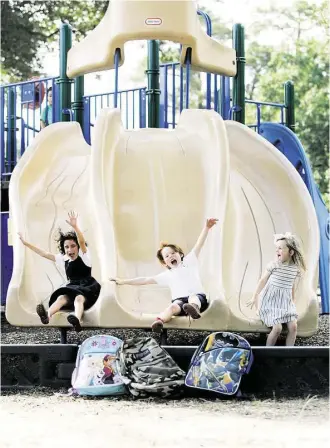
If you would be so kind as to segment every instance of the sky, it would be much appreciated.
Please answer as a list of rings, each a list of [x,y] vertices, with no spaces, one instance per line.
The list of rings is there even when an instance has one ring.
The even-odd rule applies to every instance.
[[[222,0],[220,3],[213,0],[197,0],[198,6],[205,6],[215,14],[215,16],[221,17],[230,25],[237,23],[243,24],[247,32],[256,19],[256,11],[258,7],[268,8],[271,5],[278,7],[287,6],[294,3],[294,0]],[[142,86],[141,82],[134,81],[132,77],[140,63],[146,53],[146,49],[141,48],[141,42],[137,41],[125,44],[125,63],[119,70],[119,89],[125,89]],[[90,74],[85,76],[85,94],[90,94],[113,91],[114,87],[114,75],[113,71],[107,71]],[[44,62],[44,69],[47,75],[52,75],[56,76],[58,73],[58,64],[59,56],[57,48],[52,52],[45,50],[41,52],[41,58]],[[274,41],[274,32],[266,33],[262,36],[263,43],[270,43]],[[314,3],[319,3],[323,0],[310,0]]]

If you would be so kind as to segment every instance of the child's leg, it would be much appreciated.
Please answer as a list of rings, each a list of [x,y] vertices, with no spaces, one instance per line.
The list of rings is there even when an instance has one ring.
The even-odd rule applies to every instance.
[[[51,316],[57,312],[64,306],[68,304],[68,297],[65,295],[60,295],[56,300],[50,307],[48,311],[48,317],[51,318]]]
[[[84,296],[80,295],[75,296],[74,304],[75,314],[70,314],[67,318],[68,322],[73,326],[76,332],[80,332],[82,329],[81,325],[81,321],[84,311],[84,304],[86,300]]]
[[[81,321],[84,311],[84,304],[86,300],[84,296],[80,295],[76,296],[74,301],[75,315],[79,320],[80,321]]]
[[[194,294],[194,295],[189,296],[188,301],[189,302],[183,305],[183,309],[187,315],[191,317],[193,319],[197,319],[201,317],[201,302],[198,296]]]
[[[278,338],[282,331],[282,324],[275,324],[272,328],[272,329],[267,338],[266,346],[273,346],[275,345]]]
[[[173,303],[168,307],[167,307],[164,311],[160,313],[159,318],[165,323],[170,321],[172,317],[180,314],[181,312],[181,308],[178,303]]]
[[[288,331],[288,332],[286,340],[286,346],[294,346],[297,334],[297,321],[295,320],[287,323]]]
[[[161,332],[163,328],[163,324],[170,321],[173,316],[176,316],[180,314],[182,310],[180,305],[177,303],[173,302],[173,303],[162,312],[161,312],[157,318],[153,323],[151,327],[153,331],[157,332]]]

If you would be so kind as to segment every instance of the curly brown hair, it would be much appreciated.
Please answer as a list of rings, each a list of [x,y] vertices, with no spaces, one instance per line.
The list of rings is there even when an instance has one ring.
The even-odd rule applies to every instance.
[[[79,250],[79,248],[80,248],[77,237],[76,233],[74,231],[70,231],[66,233],[63,233],[59,228],[58,232],[59,234],[56,240],[58,247],[59,252],[63,255],[65,254],[64,243],[68,240],[73,240],[77,245]]]
[[[161,264],[165,266],[169,269],[171,269],[168,265],[167,267],[162,254],[162,250],[167,247],[171,248],[171,249],[180,254],[181,260],[184,258],[184,253],[183,251],[178,245],[166,243],[167,242],[162,242],[157,252],[157,257]]]

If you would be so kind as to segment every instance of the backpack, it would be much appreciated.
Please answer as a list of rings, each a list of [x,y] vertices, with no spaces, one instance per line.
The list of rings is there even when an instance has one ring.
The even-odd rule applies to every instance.
[[[152,337],[137,337],[132,339],[125,341],[121,349],[120,358],[123,369],[122,374],[131,394],[136,398],[151,396],[167,397],[180,395],[183,391],[185,372],[179,367],[168,353],[162,348],[158,344]]]
[[[250,345],[244,338],[232,333],[224,332],[216,332],[207,336],[195,352],[191,361],[188,372],[185,379],[185,385],[191,388],[206,390],[228,396],[240,395],[239,388],[242,376],[248,373],[253,362],[253,354]]]
[[[120,367],[118,359],[118,352],[122,345],[121,339],[106,335],[98,335],[86,339],[79,348],[77,355],[75,368],[72,375],[72,387],[71,392],[75,395],[89,395],[93,396],[116,395],[120,395],[128,392],[120,375]]]

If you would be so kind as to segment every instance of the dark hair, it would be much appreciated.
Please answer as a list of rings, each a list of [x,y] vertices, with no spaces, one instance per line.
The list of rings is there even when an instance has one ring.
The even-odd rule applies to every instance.
[[[56,241],[58,245],[58,249],[60,253],[64,255],[65,253],[64,245],[65,241],[69,240],[73,240],[77,245],[79,250],[79,248],[80,248],[77,237],[76,233],[74,231],[70,231],[66,233],[63,233],[59,228],[59,235],[57,239],[56,237]]]
[[[52,92],[52,87],[48,87],[50,88],[47,88],[47,95],[51,90]]]
[[[157,257],[161,264],[165,265],[168,269],[172,269],[168,266],[167,267],[162,254],[162,250],[167,247],[171,248],[171,249],[180,254],[181,260],[184,258],[184,253],[182,249],[177,245],[173,244],[169,244],[164,242],[162,242],[160,247],[158,251],[157,252]]]

